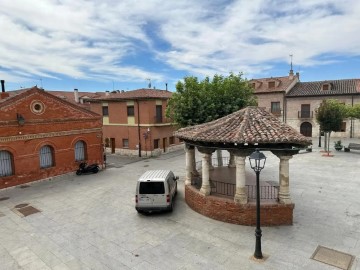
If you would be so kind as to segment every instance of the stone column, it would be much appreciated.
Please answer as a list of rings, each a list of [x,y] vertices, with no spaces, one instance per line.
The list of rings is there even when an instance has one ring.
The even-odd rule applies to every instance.
[[[292,202],[290,197],[289,184],[289,160],[293,157],[291,156],[279,156],[280,160],[279,169],[279,199],[280,203],[287,204],[291,204]]]
[[[192,169],[193,164],[191,160],[191,157],[194,152],[194,146],[191,146],[187,144],[186,143],[184,148],[186,153],[186,172],[185,181],[185,185],[191,185],[192,176],[192,172],[193,168]]]
[[[235,162],[234,154],[230,151],[229,150],[229,154],[230,154],[228,167],[231,168],[236,167]]]
[[[201,147],[202,148],[198,148],[201,153],[203,154],[202,161],[202,185],[200,191],[200,193],[204,194],[205,196],[210,195],[211,190],[209,173],[210,169],[210,164],[211,156],[214,151],[214,150]]]
[[[235,153],[236,176],[236,188],[234,197],[234,201],[237,203],[241,204],[245,204],[248,202],[247,198],[246,185],[245,187],[246,182],[245,165],[245,161],[247,154],[245,153]]]
[[[192,177],[196,176],[195,177],[199,176],[199,174],[196,168],[196,163],[195,152],[195,148],[194,146],[191,150],[190,148],[190,161],[192,165],[193,166],[191,166]]]

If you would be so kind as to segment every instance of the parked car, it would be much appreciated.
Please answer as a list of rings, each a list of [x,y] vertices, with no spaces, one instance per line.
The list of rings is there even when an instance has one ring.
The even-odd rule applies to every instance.
[[[176,177],[172,171],[168,170],[151,170],[146,172],[138,179],[136,188],[135,203],[135,208],[139,213],[144,212],[160,211],[164,210],[173,211],[174,199],[177,193],[177,183],[178,177]]]

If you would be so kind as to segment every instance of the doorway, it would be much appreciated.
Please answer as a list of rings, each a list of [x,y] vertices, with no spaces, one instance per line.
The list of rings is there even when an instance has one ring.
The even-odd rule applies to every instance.
[[[111,149],[111,153],[114,154],[115,152],[115,138],[110,138]]]
[[[300,133],[305,136],[308,137],[312,137],[312,124],[308,122],[303,122],[300,127]]]
[[[163,138],[163,151],[166,152],[166,148],[167,138]]]

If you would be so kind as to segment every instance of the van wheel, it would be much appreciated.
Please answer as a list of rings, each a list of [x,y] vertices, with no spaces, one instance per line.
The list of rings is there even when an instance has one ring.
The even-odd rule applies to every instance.
[[[141,210],[136,209],[139,214],[142,214],[144,212]]]

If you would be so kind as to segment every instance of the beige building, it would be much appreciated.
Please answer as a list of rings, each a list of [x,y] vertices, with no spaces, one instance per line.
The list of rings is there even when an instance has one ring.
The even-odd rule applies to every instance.
[[[275,77],[250,80],[250,84],[253,86],[255,94],[258,98],[258,106],[264,108],[275,115],[305,136],[310,137],[315,137],[319,136],[320,128],[316,120],[316,110],[324,99],[336,99],[348,105],[360,104],[360,79],[329,80],[325,81],[305,82],[300,82],[299,74],[294,75],[291,69],[289,76],[283,77]],[[343,138],[360,138],[360,120],[354,119],[344,119],[341,130],[332,134],[332,137]]]

